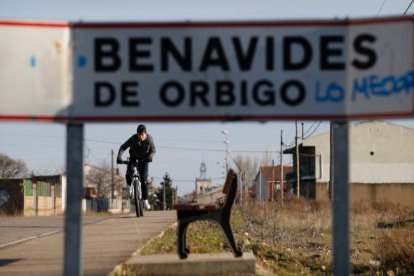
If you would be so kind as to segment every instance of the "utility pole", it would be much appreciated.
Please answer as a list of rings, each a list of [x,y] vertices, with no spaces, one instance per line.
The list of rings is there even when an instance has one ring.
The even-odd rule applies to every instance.
[[[329,198],[331,202],[332,200],[332,194],[334,182],[334,161],[333,163],[334,157],[334,128],[333,124],[334,124],[331,120],[330,122],[330,177],[328,187]]]
[[[302,129],[302,133],[301,140],[303,144],[304,136],[304,124],[305,123],[301,122]]]
[[[262,201],[262,181],[261,183],[262,177],[261,175],[262,167],[260,164],[259,171],[259,201]]]
[[[166,190],[165,185],[166,187],[166,181],[164,181],[163,186],[163,209],[165,212],[166,208]]]
[[[112,200],[111,205],[113,204],[114,196],[114,166],[113,168],[114,160],[114,152],[112,148],[111,153],[111,189],[112,187],[111,200]]]
[[[274,197],[276,188],[275,181],[275,175],[274,171],[275,161],[276,160],[272,159],[272,179],[273,181],[272,185],[273,189],[272,190],[271,201],[274,201]]]
[[[283,173],[283,130],[281,130],[280,143],[280,174],[281,192],[281,202],[283,206],[284,200],[284,190]]]
[[[249,178],[249,173],[247,172],[245,172],[245,192],[248,196],[248,192],[249,184],[248,182]],[[247,198],[246,199],[247,201]]]
[[[229,159],[229,148],[228,131],[226,130],[222,130],[222,134],[226,135],[225,136],[225,140],[224,142],[226,145],[226,176],[227,174],[230,166],[228,165],[230,164]]]
[[[169,210],[173,210],[173,207],[175,199],[175,192],[172,186],[171,189],[171,209]]]
[[[296,174],[297,192],[297,196],[299,199],[300,195],[300,181],[299,164],[299,155],[298,138],[298,125],[296,120],[295,122],[296,133],[295,138],[295,144],[296,162],[295,166],[296,168]]]
[[[239,172],[240,184],[241,184],[240,195],[240,204],[244,203],[243,202],[243,177],[242,172]]]
[[[172,205],[175,205],[177,201],[178,197],[178,185],[176,185],[176,187],[174,195],[174,204]]]

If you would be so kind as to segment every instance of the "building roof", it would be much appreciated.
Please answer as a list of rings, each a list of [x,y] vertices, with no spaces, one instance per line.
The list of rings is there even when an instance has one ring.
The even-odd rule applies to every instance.
[[[374,119],[376,120],[368,120],[353,122],[349,123],[350,130],[351,129],[353,129],[361,127],[364,128],[364,127],[368,127],[376,125],[380,125],[389,127],[393,127],[403,129],[414,132],[414,129],[410,127],[405,126],[388,121],[384,120]],[[327,132],[318,133],[320,134],[310,136],[304,139],[304,141],[318,137],[322,136],[326,136],[330,135],[330,131],[325,131]]]
[[[276,166],[261,166],[260,169],[265,176],[268,181],[272,181],[272,182],[276,181],[280,181],[280,177],[281,167],[280,165]],[[285,174],[293,171],[293,167],[291,166],[285,166],[284,164],[283,169],[284,176]],[[258,173],[255,179],[256,179],[259,177],[259,173]]]
[[[283,151],[284,154],[295,154],[296,152],[296,147],[294,146],[289,148],[288,148],[284,150]],[[298,143],[299,151],[300,153],[302,150],[302,148],[306,148],[307,147],[302,144],[302,143]]]

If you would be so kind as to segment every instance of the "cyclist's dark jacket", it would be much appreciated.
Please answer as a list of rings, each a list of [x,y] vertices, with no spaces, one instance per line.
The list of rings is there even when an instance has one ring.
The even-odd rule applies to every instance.
[[[152,137],[147,133],[147,138],[141,142],[138,137],[138,134],[134,134],[123,144],[121,146],[118,153],[118,160],[121,160],[123,154],[125,150],[129,148],[130,159],[136,159],[142,162],[151,162],[156,152],[155,145]]]

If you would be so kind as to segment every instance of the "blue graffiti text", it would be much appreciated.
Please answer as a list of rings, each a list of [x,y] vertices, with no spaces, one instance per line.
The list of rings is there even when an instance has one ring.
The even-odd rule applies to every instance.
[[[328,84],[327,86],[321,87],[321,83],[320,81],[316,81],[315,88],[315,100],[318,102],[332,102],[337,103],[343,101],[345,93],[343,87],[339,84],[334,81]]]
[[[359,80],[353,80],[352,101],[356,101],[358,97],[362,97],[368,101],[371,97],[389,97],[393,95],[402,93],[409,94],[414,87],[414,71],[410,71],[400,76],[387,76],[382,78],[377,75],[373,75],[363,78]]]

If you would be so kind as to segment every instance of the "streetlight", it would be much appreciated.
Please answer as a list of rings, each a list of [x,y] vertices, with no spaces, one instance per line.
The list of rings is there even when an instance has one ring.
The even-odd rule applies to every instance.
[[[226,130],[222,130],[221,133],[225,135],[225,139],[224,143],[226,144],[226,159],[225,157],[226,163],[226,174],[228,173],[229,167],[229,143],[228,138],[227,134],[228,136],[228,131]]]
[[[220,169],[224,169],[225,171],[226,168],[226,164],[223,162],[216,162],[216,163],[219,167]],[[220,171],[223,172],[221,173],[225,175],[227,173],[224,171]]]

